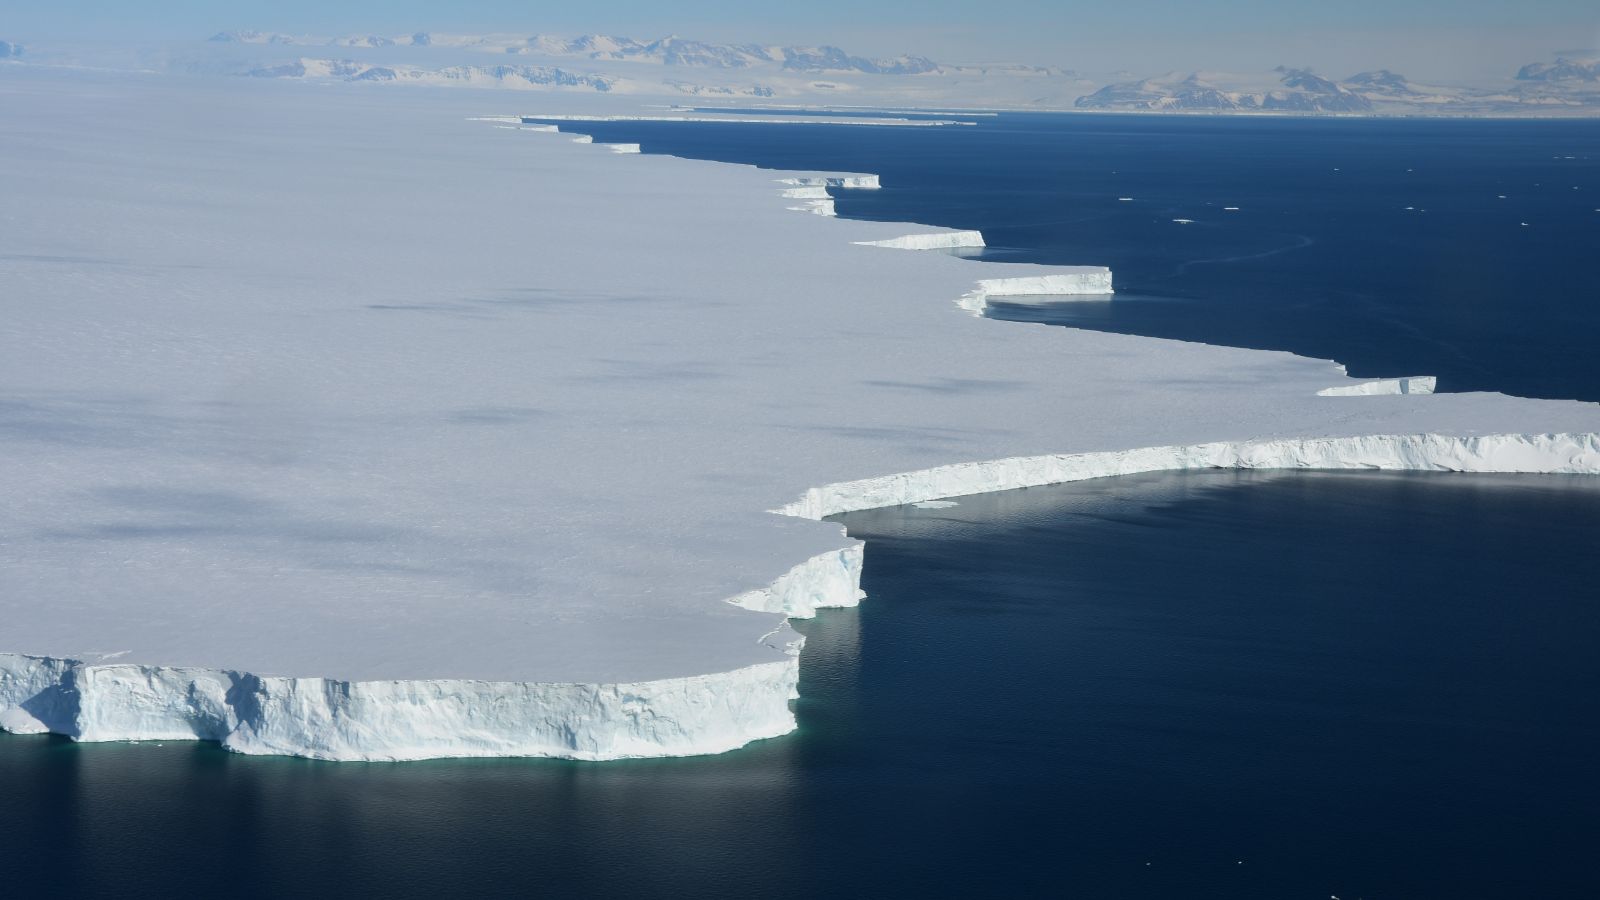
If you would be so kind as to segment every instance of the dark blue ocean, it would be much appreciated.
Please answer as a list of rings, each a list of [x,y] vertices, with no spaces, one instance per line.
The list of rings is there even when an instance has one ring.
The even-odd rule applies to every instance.
[[[233,755],[207,744],[76,745],[60,738],[0,736],[0,881],[9,895],[156,897],[219,893],[242,897],[808,897],[1587,898],[1600,895],[1600,603],[1600,478],[1220,471],[1136,476],[962,499],[956,508],[873,510],[840,518],[868,544],[864,606],[807,622],[797,733],[714,758],[605,763],[513,759],[352,765]],[[883,191],[841,194],[841,214],[982,228],[1003,259],[1111,264],[1121,293],[1115,301],[1023,312],[1076,326],[1284,349],[1343,360],[1359,375],[1440,374],[1442,387],[1600,400],[1596,365],[1600,125],[1565,123],[1310,121],[1003,116],[964,130],[623,123],[592,127],[599,140],[642,140],[646,149],[778,166],[882,172]]]
[[[991,246],[987,258],[1055,264],[1094,264],[1112,267],[1118,293],[1112,302],[996,307],[991,315],[1091,329],[1291,352],[1343,362],[1355,376],[1438,375],[1441,390],[1600,400],[1600,143],[1600,121],[1402,120],[1013,114],[971,118],[975,126],[931,128],[642,122],[564,123],[604,141],[641,142],[644,151],[773,167],[879,173],[882,191],[835,191],[840,216],[980,229]]]

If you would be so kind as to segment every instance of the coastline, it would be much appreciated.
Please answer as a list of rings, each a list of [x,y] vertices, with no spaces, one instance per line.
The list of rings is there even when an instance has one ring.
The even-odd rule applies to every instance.
[[[800,649],[783,620],[859,601],[860,545],[825,527],[798,543],[829,545],[762,587],[716,598],[719,602],[780,617],[760,640],[765,660],[715,673],[613,682],[505,682],[475,679],[348,679],[292,678],[231,669],[86,660],[45,654],[0,656],[0,723],[9,730],[66,733],[80,740],[208,739],[245,753],[276,753],[332,759],[407,759],[477,755],[530,755],[598,759],[719,752],[793,730],[791,710]],[[1120,444],[1104,431],[1066,440],[1048,428],[1020,439],[997,430],[982,442],[989,447],[1016,445],[1023,455],[983,457],[873,474],[872,453],[814,468],[822,475],[854,473],[856,477],[823,481],[777,511],[812,520],[836,512],[1156,469],[1224,466],[1326,468],[1423,468],[1465,471],[1600,472],[1600,424],[1591,405],[1516,401],[1510,398],[1360,397],[1317,401],[1309,387],[1343,387],[1330,364],[1252,351],[1230,351],[1194,364],[1226,382],[1238,368],[1269,362],[1294,381],[1264,416],[1243,420],[1247,435],[1228,440],[1193,441],[1214,428],[1210,423],[1139,430],[1176,433],[1179,444]],[[1040,361],[1061,347],[1137,354],[1174,343],[1144,339],[1043,337],[1013,324],[971,319],[941,307],[933,312],[968,323],[972,336],[998,328],[1030,333]],[[827,224],[810,249],[848,261],[854,243],[896,244],[898,226]],[[784,192],[825,186],[794,180],[827,176],[767,172],[743,180],[730,177],[741,167],[715,166],[738,193],[765,182],[776,199],[824,200],[810,195],[784,198]],[[929,288],[959,293],[959,271],[926,257],[916,266],[938,269],[908,293],[937,308]],[[986,281],[1060,276],[1060,269],[987,263],[1009,274]],[[602,145],[579,169],[593,175],[630,162],[630,156],[612,160]],[[1094,416],[1093,391],[1076,396],[1059,411]],[[905,459],[946,459],[973,448],[936,446]],[[793,552],[792,547],[764,547],[760,565]],[[1502,431],[1502,425],[1549,420],[1547,427]],[[930,370],[907,364],[907,378],[928,378]],[[878,378],[893,397],[906,392],[886,376]],[[1171,391],[1156,378],[1139,387],[1147,392]],[[1166,395],[1149,401],[1157,409],[1181,399]],[[978,356],[978,371],[993,367],[993,359]],[[900,258],[880,247],[858,251]],[[1012,402],[993,424],[1022,407]],[[1012,342],[999,338],[980,354]],[[1445,413],[1415,405],[1437,402]],[[663,174],[678,164],[654,165]]]

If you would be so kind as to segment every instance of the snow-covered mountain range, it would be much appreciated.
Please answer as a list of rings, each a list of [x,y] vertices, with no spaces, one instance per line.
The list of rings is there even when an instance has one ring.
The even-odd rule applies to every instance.
[[[8,65],[64,65],[279,79],[609,93],[643,97],[773,101],[793,105],[1068,110],[1162,113],[1318,115],[1600,116],[1600,60],[1590,51],[1573,51],[1506,71],[1499,81],[1468,86],[1421,82],[1384,67],[1337,78],[1300,65],[1259,72],[1177,71],[1148,77],[1125,71],[1095,78],[1067,68],[1006,62],[950,63],[911,54],[889,57],[858,56],[832,45],[806,46],[759,43],[720,43],[670,36],[647,40],[607,34],[579,35],[420,32],[402,35],[356,34],[332,37],[250,30],[218,32],[207,40],[127,50],[113,59],[86,56],[86,49],[44,44],[30,46],[25,61],[14,34],[0,42],[0,58]]]
[[[209,39],[215,42],[353,48],[438,47],[546,57],[570,57],[590,60],[647,62],[661,65],[734,69],[773,65],[795,72],[839,72],[904,75],[937,72],[941,66],[925,57],[905,55],[878,59],[852,55],[832,45],[811,47],[713,43],[672,36],[643,41],[621,36],[593,34],[570,38],[541,34],[529,36],[491,35],[456,35],[421,33],[396,37],[357,35],[330,39],[253,31],[224,31]]]
[[[1176,73],[1109,84],[1074,101],[1077,109],[1158,112],[1266,112],[1289,113],[1497,115],[1564,110],[1600,112],[1600,62],[1560,59],[1555,62],[1524,65],[1514,80],[1501,87],[1461,87],[1418,83],[1388,69],[1365,71],[1337,81],[1303,68],[1278,67],[1270,73]]]
[[[1552,63],[1534,63],[1522,67],[1516,76],[1519,81],[1532,81],[1558,83],[1591,83],[1600,82],[1600,59],[1570,59],[1559,57]]]
[[[1147,79],[1112,84],[1075,101],[1078,109],[1162,111],[1233,111],[1370,112],[1374,105],[1365,95],[1303,69],[1280,68],[1274,74],[1278,76],[1265,83],[1258,78],[1201,73],[1183,75],[1172,73]]]
[[[616,79],[568,71],[557,67],[529,65],[455,66],[432,69],[410,66],[380,66],[345,60],[302,58],[290,62],[252,69],[245,74],[255,77],[330,79],[357,82],[394,82],[445,86],[454,85],[525,88],[576,88],[607,92],[615,87]]]

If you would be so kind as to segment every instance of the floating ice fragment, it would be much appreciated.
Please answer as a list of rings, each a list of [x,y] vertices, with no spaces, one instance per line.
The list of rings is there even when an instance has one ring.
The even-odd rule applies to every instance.
[[[942,500],[928,500],[917,502],[912,504],[913,507],[921,509],[939,509],[955,507],[959,505],[958,501]]]
[[[1227,207],[1223,207],[1224,211],[1237,211],[1241,208],[1234,206]]]
[[[1131,197],[1119,197],[1118,200],[1122,202],[1130,202],[1135,199]]]
[[[1176,218],[1171,221],[1180,224],[1192,224],[1195,220],[1190,219],[1186,218]]]

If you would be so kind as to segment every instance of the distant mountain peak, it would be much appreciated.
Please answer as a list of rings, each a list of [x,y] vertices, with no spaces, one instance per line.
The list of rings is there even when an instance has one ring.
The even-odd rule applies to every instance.
[[[1344,80],[1346,85],[1358,91],[1376,93],[1394,97],[1407,96],[1416,94],[1408,80],[1404,76],[1387,69],[1360,72]]]
[[[254,78],[333,80],[353,82],[389,82],[431,85],[458,85],[524,88],[568,88],[609,92],[616,86],[615,79],[547,66],[492,65],[488,66],[451,66],[439,69],[428,69],[412,66],[376,66],[347,59],[300,58],[291,62],[252,69],[242,74]]]
[[[716,43],[685,38],[675,33],[644,41],[624,36],[590,33],[571,38],[537,34],[524,38],[501,35],[442,35],[420,32],[407,36],[352,35],[331,40],[251,30],[218,31],[209,40],[217,42],[372,48],[398,46],[423,47],[438,46],[520,54],[552,56],[582,56],[590,59],[656,63],[660,65],[735,69],[774,63],[789,71],[908,75],[941,72],[941,65],[925,57],[912,55],[884,58],[856,56],[830,45],[811,47]]]
[[[1593,82],[1600,81],[1600,59],[1590,59],[1558,57],[1553,63],[1534,63],[1521,67],[1516,76],[1516,80],[1527,81],[1560,82]]]
[[[1143,80],[1112,84],[1077,100],[1075,105],[1081,109],[1164,111],[1207,111],[1367,112],[1373,107],[1368,98],[1308,69],[1279,66],[1270,73],[1276,76],[1265,83],[1248,77],[1196,72],[1184,76],[1174,73]]]

